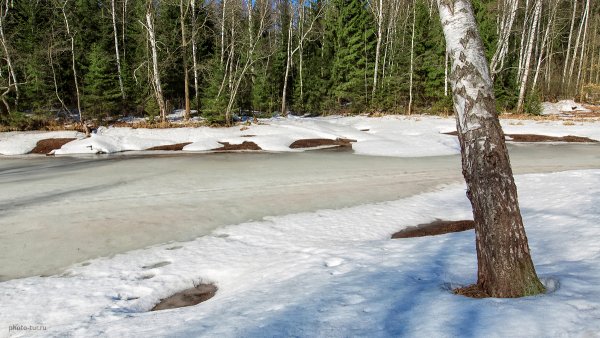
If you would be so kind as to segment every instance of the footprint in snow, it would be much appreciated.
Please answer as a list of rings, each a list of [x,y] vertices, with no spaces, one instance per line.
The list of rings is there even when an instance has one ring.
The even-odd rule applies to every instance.
[[[149,270],[147,269],[152,269],[162,267],[170,264],[172,263],[167,261],[164,261],[156,263],[150,265],[142,266],[142,269]]]

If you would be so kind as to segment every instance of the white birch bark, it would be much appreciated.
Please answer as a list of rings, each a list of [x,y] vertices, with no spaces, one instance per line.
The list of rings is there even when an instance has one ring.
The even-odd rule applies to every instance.
[[[71,49],[71,53],[72,69],[76,91],[76,97],[80,123],[84,123],[82,116],[79,87],[77,75],[75,55],[75,48],[74,37],[71,32],[69,23],[68,18],[66,12],[66,7],[69,0],[65,0],[61,9],[64,18],[67,34],[70,39]]]
[[[197,31],[196,33],[197,25],[196,10],[195,8],[196,4],[196,0],[191,0],[190,3],[192,10],[192,52],[193,66],[194,86],[195,100],[197,105],[196,109],[199,109],[199,89],[198,76],[197,53],[197,44],[196,37]]]
[[[376,44],[376,52],[374,64],[373,86],[372,91],[372,98],[374,98],[377,90],[377,85],[379,69],[380,53],[383,36],[382,37],[383,31],[384,16],[383,13],[383,0],[371,0],[369,3],[372,11],[374,15],[377,27]]]
[[[413,92],[413,84],[414,62],[414,44],[415,34],[416,12],[416,5],[414,2],[412,6],[413,14],[412,29],[411,38],[410,61],[410,66],[409,89],[409,96],[408,111],[408,115],[412,115]]]
[[[567,53],[564,64],[563,71],[562,83],[564,84],[567,80],[567,72],[570,59],[571,51],[572,36],[573,34],[575,22],[577,5],[578,0],[574,0],[573,2],[573,6],[572,17],[570,27],[568,40]]]
[[[16,96],[16,100],[15,105],[19,104],[18,103],[19,95],[19,88],[15,72],[12,61],[11,56],[8,49],[7,41],[4,34],[4,23],[9,11],[9,5],[7,1],[5,4],[0,5],[0,39],[5,56],[5,59],[7,63],[9,76],[12,80],[13,83],[8,85],[7,91],[1,96],[3,97],[10,92],[10,88],[14,86]],[[5,101],[5,105],[8,107]]]
[[[554,23],[554,20],[556,16],[558,5],[558,1],[554,1],[554,2],[550,4],[550,8],[551,12],[547,25],[541,45],[540,51],[538,57],[536,68],[533,79],[532,90],[535,90],[537,83],[539,74],[544,57],[544,51],[549,38],[552,27]]]
[[[115,53],[118,73],[118,77],[120,90],[122,98],[125,99],[125,93],[123,83],[121,67],[120,54],[118,40],[118,35],[116,19],[115,0],[111,0],[111,12],[113,27],[114,37]]]
[[[512,31],[513,26],[518,9],[519,0],[505,0],[503,8],[502,17],[498,25],[498,40],[496,50],[492,58],[490,65],[491,71],[493,76],[502,70],[506,56],[509,50],[509,41]]]
[[[590,0],[587,0],[585,9],[584,14],[584,18],[582,19],[584,22],[584,30],[582,42],[582,46],[579,61],[579,68],[577,77],[576,88],[580,88],[581,79],[583,66],[584,57],[584,53],[586,49],[587,34],[588,30],[589,22]]]
[[[463,173],[468,187],[467,194],[472,205],[475,224],[476,245],[478,262],[478,278],[475,289],[485,296],[498,297],[519,297],[543,292],[544,288],[537,277],[531,258],[524,227],[520,213],[517,194],[503,133],[496,111],[493,84],[488,64],[471,5],[469,0],[437,0],[448,52],[452,61],[451,80],[458,132],[461,149]]]
[[[221,36],[221,47],[220,62],[221,66],[223,66],[225,50],[225,24],[226,10],[227,0],[222,0],[222,9],[221,28],[221,32],[220,30]]]
[[[152,76],[154,88],[155,96],[160,112],[161,120],[163,123],[166,119],[166,110],[164,98],[161,83],[158,62],[157,42],[155,35],[155,30],[153,20],[152,5],[147,6],[146,19],[146,23],[145,27],[148,33],[148,38],[151,46],[152,66]]]
[[[184,76],[184,94],[185,106],[184,119],[187,121],[190,117],[190,105],[189,82],[189,73],[187,57],[187,37],[185,27],[185,20],[187,11],[187,7],[184,8],[184,0],[180,0],[180,21],[182,48],[182,53]]]
[[[530,71],[533,47],[535,38],[537,34],[538,21],[541,14],[542,0],[537,0],[534,8],[533,19],[533,23],[532,23],[527,44],[527,50],[523,68],[524,66],[523,73],[520,83],[519,98],[518,96],[517,111],[518,113],[522,113],[523,111],[524,102],[527,86]]]
[[[230,78],[231,80],[231,90],[225,114],[227,126],[231,125],[231,115],[232,109],[237,97],[237,93],[246,73],[253,65],[255,61],[254,52],[263,35],[269,23],[268,20],[269,16],[268,5],[268,1],[264,0],[255,0],[255,6],[259,6],[259,15],[257,29],[255,35],[248,41],[252,41],[252,45],[250,43],[245,51],[245,56],[244,60],[238,59],[235,65],[241,65],[241,67],[236,66],[235,71],[231,70],[232,74]],[[246,0],[247,7],[251,9],[253,0]]]
[[[284,78],[282,95],[281,112],[282,116],[287,116],[287,100],[286,102],[287,94],[287,87],[289,75],[291,64],[291,57],[292,39],[293,19],[294,15],[292,10],[290,10],[290,17],[288,29],[288,36],[286,50],[286,66]]]
[[[573,56],[571,60],[571,64],[569,68],[569,76],[567,82],[569,88],[570,88],[572,80],[573,80],[573,75],[577,59],[577,51],[578,53],[581,37],[584,29],[585,21],[585,9],[583,13],[583,17],[584,16],[581,20],[573,52]],[[589,5],[589,0],[587,2]]]

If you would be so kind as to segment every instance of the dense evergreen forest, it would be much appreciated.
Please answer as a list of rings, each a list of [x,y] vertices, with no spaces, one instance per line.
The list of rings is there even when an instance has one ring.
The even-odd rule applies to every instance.
[[[425,112],[436,113],[451,110],[448,82],[448,60],[435,2],[430,0],[66,0],[0,0],[0,123],[9,124],[27,117],[51,119],[68,112],[84,119],[109,119],[126,115],[141,115],[161,117],[178,108],[194,111],[214,122],[229,120],[233,114],[271,115],[278,112],[301,114],[382,112],[397,113]],[[589,99],[600,92],[600,2],[588,0],[472,0],[494,79],[499,109],[531,113],[538,112],[540,101],[567,98]]]

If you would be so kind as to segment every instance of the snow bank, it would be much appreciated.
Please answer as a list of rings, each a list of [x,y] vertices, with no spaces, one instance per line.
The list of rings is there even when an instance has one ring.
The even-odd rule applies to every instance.
[[[76,138],[83,137],[83,134],[73,131],[58,131],[54,132],[4,132],[0,133],[0,155],[18,155],[30,153],[35,147],[37,142],[43,139],[56,138]]]
[[[547,102],[542,103],[542,115],[564,115],[565,113],[580,112],[590,112],[590,110],[584,107],[580,104],[572,100],[562,100],[555,103]]]
[[[344,138],[355,140],[353,147],[355,153],[366,155],[412,157],[449,155],[458,154],[460,150],[457,138],[443,133],[456,130],[454,118],[446,118],[427,116],[388,116],[373,118],[363,116],[347,117],[331,117],[307,118],[290,117],[261,120],[259,124],[226,128],[183,128],[165,129],[101,128],[89,138],[81,139],[67,144],[54,153],[58,155],[96,153],[108,153],[145,150],[153,147],[188,142],[192,143],[183,148],[184,151],[208,151],[222,146],[219,142],[239,144],[245,141],[254,142],[264,150],[278,152],[302,151],[302,149],[290,149],[289,145],[298,139],[323,138],[331,139]],[[580,122],[564,125],[562,121],[541,121],[507,120],[502,119],[501,123],[506,133],[522,134],[527,133],[554,136],[576,135],[600,140],[600,122]],[[0,154],[10,155],[28,153],[40,138],[55,137],[56,133],[0,133]]]
[[[463,219],[471,216],[463,185],[455,185],[399,201],[276,217],[228,227],[191,242],[166,244],[74,266],[61,276],[28,278],[0,283],[0,326],[4,335],[139,337],[144,336],[190,336],[257,337],[270,336],[335,337],[358,336],[380,337],[397,336],[484,336],[489,337],[590,336],[600,332],[600,248],[597,242],[600,232],[600,170],[517,176],[522,210],[537,271],[551,291],[548,295],[515,299],[471,299],[450,294],[449,288],[468,284],[477,279],[473,232],[467,232],[403,240],[388,240],[392,233],[405,227],[439,219]],[[220,288],[215,297],[197,306],[157,312],[147,312],[158,300],[200,281],[214,283]],[[44,332],[6,332],[10,324],[47,326]]]

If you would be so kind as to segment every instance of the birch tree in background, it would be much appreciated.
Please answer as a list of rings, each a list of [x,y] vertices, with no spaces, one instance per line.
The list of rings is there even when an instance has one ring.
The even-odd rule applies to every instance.
[[[154,94],[158,105],[162,123],[166,120],[166,108],[162,88],[159,69],[158,58],[157,43],[154,22],[154,6],[152,0],[147,3],[145,16],[146,24],[142,23],[147,32],[147,37],[151,50],[151,58],[152,72],[151,74]]]
[[[475,223],[476,245],[478,265],[478,275],[477,282],[474,286],[458,291],[466,294],[506,298],[527,296],[544,292],[544,288],[538,278],[533,265],[519,207],[516,187],[503,134],[497,114],[492,79],[471,5],[470,0],[437,0],[448,52],[452,61],[451,81],[462,159],[463,172],[468,189],[467,194],[472,206]]]
[[[6,99],[6,94],[7,96],[14,87],[16,95],[15,104],[16,107],[18,103],[19,93],[19,89],[15,71],[12,61],[8,46],[8,42],[5,37],[4,30],[4,24],[10,8],[8,0],[3,0],[5,1],[0,2],[0,41],[2,45],[2,49],[7,66],[8,70],[8,81],[6,87],[2,88],[3,92],[1,96],[2,101],[8,111],[10,112],[10,107]]]
[[[78,78],[77,74],[76,63],[75,44],[74,35],[70,27],[66,9],[68,2],[68,0],[64,0],[61,7],[61,11],[63,16],[67,35],[70,40],[71,63],[73,75],[74,85],[75,83],[76,95],[77,106],[79,117],[80,123],[84,123],[82,116],[81,102],[79,86]]]
[[[498,3],[502,5],[502,13],[498,22],[497,29],[498,40],[496,49],[490,64],[492,78],[504,68],[504,61],[509,51],[509,40],[511,36],[514,23],[518,9],[519,0],[506,0]]]
[[[119,84],[120,89],[122,98],[125,99],[125,93],[123,83],[121,67],[121,62],[119,48],[118,39],[118,35],[116,17],[115,4],[115,0],[111,0],[111,13],[113,28],[114,37],[115,53],[116,60],[118,72],[118,76]]]
[[[184,100],[185,104],[184,119],[187,120],[190,118],[190,112],[191,110],[190,105],[189,82],[189,73],[188,64],[187,45],[186,24],[186,18],[189,4],[184,5],[184,0],[180,0],[180,18],[181,38],[181,42],[183,63],[184,79]]]
[[[530,24],[527,42],[524,49],[524,59],[519,69],[520,79],[520,86],[517,107],[517,112],[522,114],[529,77],[535,39],[537,35],[538,23],[541,15],[542,5],[542,0],[536,0],[533,11],[532,19],[532,23]]]

